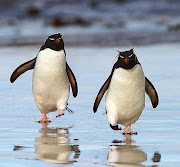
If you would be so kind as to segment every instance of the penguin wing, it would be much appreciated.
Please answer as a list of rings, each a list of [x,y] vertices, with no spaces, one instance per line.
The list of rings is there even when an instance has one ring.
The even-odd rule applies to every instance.
[[[157,92],[155,88],[151,82],[145,77],[145,90],[151,101],[153,108],[156,108],[159,102],[159,100]]]
[[[70,84],[72,89],[73,95],[75,97],[76,97],[78,93],[78,89],[77,82],[75,76],[67,63],[66,61],[66,69]]]
[[[93,109],[94,113],[96,112],[102,98],[104,94],[109,87],[110,82],[112,77],[112,73],[105,82],[101,88],[98,94],[94,103]]]
[[[36,60],[36,58],[35,58],[31,60],[27,62],[26,62],[18,67],[12,74],[10,80],[11,84],[12,83],[22,74],[28,70],[34,69],[35,64]]]

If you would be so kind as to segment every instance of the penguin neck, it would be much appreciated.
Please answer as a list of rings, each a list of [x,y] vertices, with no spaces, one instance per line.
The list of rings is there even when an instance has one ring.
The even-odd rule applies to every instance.
[[[65,53],[64,44],[58,47],[59,48],[53,47],[53,48],[48,46],[46,43],[43,45],[42,46],[40,49],[40,51],[45,49],[48,48],[55,51],[59,51],[64,50]]]

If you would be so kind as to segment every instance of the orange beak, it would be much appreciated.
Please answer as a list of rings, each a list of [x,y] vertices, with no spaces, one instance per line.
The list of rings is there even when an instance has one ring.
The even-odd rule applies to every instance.
[[[59,39],[56,39],[55,42],[58,43],[59,43]]]
[[[127,65],[128,60],[126,56],[125,61]]]

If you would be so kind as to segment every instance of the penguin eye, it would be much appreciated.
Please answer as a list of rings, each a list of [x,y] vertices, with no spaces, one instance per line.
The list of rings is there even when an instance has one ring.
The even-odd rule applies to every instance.
[[[129,58],[133,56],[133,55],[132,53],[129,57],[128,55]]]
[[[124,57],[120,55],[120,59],[121,57],[123,60]]]
[[[52,40],[56,40],[53,38],[49,38],[49,40],[54,41]]]

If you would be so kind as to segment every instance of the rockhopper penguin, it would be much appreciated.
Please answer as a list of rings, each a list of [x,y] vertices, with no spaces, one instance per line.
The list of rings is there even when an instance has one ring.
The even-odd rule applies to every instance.
[[[105,106],[108,119],[110,123],[110,127],[114,130],[121,130],[118,128],[118,124],[125,125],[124,133],[131,134],[136,134],[138,133],[131,130],[131,124],[134,124],[139,118],[145,106],[145,92],[147,93],[151,100],[153,108],[156,108],[159,102],[157,92],[152,84],[144,75],[143,69],[136,56],[133,49],[123,52],[117,51],[119,52],[117,61],[114,65],[112,71],[110,75],[104,84],[101,88],[95,100],[93,109],[94,113],[96,112],[100,102],[107,89],[107,93],[105,99]]]
[[[61,34],[55,34],[48,37],[43,46],[41,47],[37,57],[21,65],[15,70],[11,76],[10,80],[12,84],[21,74],[22,74],[28,70],[34,69],[33,76],[33,94],[37,105],[39,109],[42,114],[42,119],[38,122],[50,122],[46,115],[47,113],[58,110],[57,117],[63,115],[64,115],[64,110],[66,109],[70,111],[67,107],[68,100],[70,92],[70,85],[71,85],[73,96],[76,97],[78,92],[78,88],[77,83],[75,77],[66,60],[66,53],[64,47],[64,42]]]

